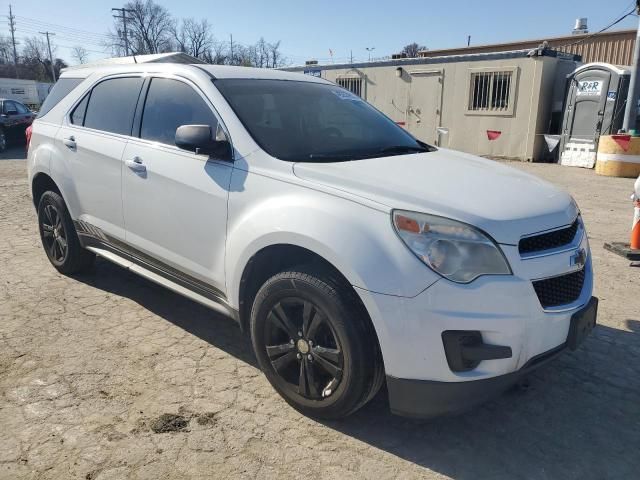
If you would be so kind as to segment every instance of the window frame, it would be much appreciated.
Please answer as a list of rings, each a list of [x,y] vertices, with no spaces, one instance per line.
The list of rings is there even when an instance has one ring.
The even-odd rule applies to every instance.
[[[82,129],[88,132],[125,139],[131,138],[136,118],[140,103],[140,99],[143,92],[148,81],[145,75],[141,72],[129,72],[125,73],[110,75],[99,78],[85,89],[74,101],[68,109],[64,116],[64,124],[66,127]],[[136,103],[131,127],[128,135],[124,134],[91,128],[84,125],[86,118],[86,113],[91,100],[94,88],[98,86],[99,84],[109,80],[117,79],[120,78],[139,78],[143,79]],[[76,108],[88,95],[87,109],[86,107],[82,125],[72,123],[71,118],[72,113]]]
[[[233,140],[227,127],[221,116],[211,100],[207,97],[203,90],[194,82],[187,78],[176,74],[151,73],[147,77],[142,89],[135,112],[131,138],[137,142],[141,142],[148,146],[154,146],[158,148],[169,149],[170,151],[177,152],[201,159],[206,158],[201,154],[196,154],[187,150],[182,149],[175,145],[168,144],[142,138],[141,133],[142,121],[147,97],[153,78],[176,80],[185,84],[197,93],[210,109],[217,120],[219,125],[223,130],[231,146],[232,157],[230,161],[235,161],[235,150],[233,144]],[[208,159],[216,160],[215,157],[205,157]],[[224,160],[226,164],[230,160]]]
[[[517,97],[519,78],[519,67],[515,66],[497,66],[493,67],[471,68],[467,69],[467,91],[465,101],[465,115],[476,116],[490,116],[511,117],[515,115],[515,109],[517,101]],[[511,78],[508,91],[508,97],[509,103],[506,109],[490,109],[492,108],[477,110],[471,109],[470,106],[473,96],[473,80],[476,74],[497,74],[499,73],[511,73]],[[491,96],[493,85],[490,84],[490,88],[488,92],[488,102],[491,103]]]

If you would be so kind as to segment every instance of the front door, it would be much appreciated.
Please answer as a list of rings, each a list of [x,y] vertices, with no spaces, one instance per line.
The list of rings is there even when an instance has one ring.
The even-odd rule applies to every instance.
[[[430,144],[436,144],[437,136],[437,129],[439,125],[441,110],[441,71],[437,70],[427,71],[421,71],[417,70],[409,72],[411,79],[407,120],[409,130],[417,139]]]
[[[219,126],[218,120],[208,101],[195,86],[183,80],[157,77],[151,79],[145,101],[140,125],[139,138],[130,140],[124,154],[123,179],[123,202],[127,244],[133,248],[133,253],[149,261],[156,271],[171,276],[171,280],[186,282],[189,288],[204,288],[221,295],[224,290],[224,262],[228,192],[233,164],[179,149],[175,145],[175,133],[178,126],[191,124],[210,125],[214,133]]]

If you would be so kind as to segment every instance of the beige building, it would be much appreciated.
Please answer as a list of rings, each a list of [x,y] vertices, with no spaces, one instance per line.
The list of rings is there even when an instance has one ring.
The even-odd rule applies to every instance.
[[[420,57],[429,58],[442,56],[497,52],[536,48],[546,40],[549,48],[562,52],[580,55],[584,63],[601,62],[616,65],[631,65],[636,36],[636,29],[610,31],[594,34],[595,33],[578,34],[518,41],[496,44],[475,45],[467,47],[435,50],[430,50],[419,52]]]
[[[578,57],[549,50],[539,51],[534,56],[528,49],[495,53],[404,59],[345,65],[312,65],[288,68],[333,81],[363,98],[425,142],[480,155],[519,159],[529,161],[544,159],[546,147],[543,134],[548,132],[552,121],[558,121],[565,92],[565,76],[575,69],[579,61]]]

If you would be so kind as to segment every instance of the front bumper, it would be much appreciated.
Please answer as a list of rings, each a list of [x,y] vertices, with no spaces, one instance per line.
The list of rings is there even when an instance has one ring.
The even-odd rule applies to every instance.
[[[591,302],[593,289],[592,261],[589,253],[584,266],[585,277],[581,294],[573,303],[555,308],[543,308],[534,290],[532,280],[567,273],[572,251],[526,260],[520,260],[516,247],[503,247],[514,271],[510,276],[484,276],[467,285],[456,284],[443,279],[436,282],[421,293],[411,298],[380,294],[356,288],[374,324],[383,356],[392,409],[397,413],[422,417],[462,410],[482,402],[507,388],[530,371],[566,348],[573,316]],[[512,355],[501,355],[485,360],[464,371],[456,371],[447,360],[443,339],[443,331],[478,331],[484,344],[509,348]],[[580,246],[590,252],[585,234]]]
[[[598,302],[597,297],[591,297],[587,305],[572,315],[568,337],[562,345],[531,358],[524,366],[515,372],[474,381],[454,382],[442,382],[426,380],[414,380],[398,378],[390,375],[386,377],[391,413],[407,417],[428,418],[443,415],[463,412],[500,394],[514,384],[520,379],[559,355],[567,349],[575,350],[595,325]]]
[[[397,415],[416,418],[427,418],[464,412],[497,396],[505,391],[534,370],[563,353],[568,348],[567,344],[561,346],[533,358],[519,370],[511,373],[474,381],[456,382],[440,382],[436,381],[403,379],[387,375],[386,379],[391,412]]]

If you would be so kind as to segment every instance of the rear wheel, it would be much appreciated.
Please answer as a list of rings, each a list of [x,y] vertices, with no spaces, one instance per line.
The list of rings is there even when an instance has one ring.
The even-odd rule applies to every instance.
[[[383,376],[381,358],[374,333],[366,314],[348,289],[337,285],[319,270],[302,267],[293,271],[279,273],[268,280],[259,291],[254,302],[251,318],[251,331],[253,346],[261,368],[270,382],[289,404],[306,415],[320,418],[333,419],[347,416],[365,404],[379,390]]]
[[[63,274],[74,274],[85,270],[91,267],[95,260],[95,254],[86,250],[81,247],[76,231],[63,199],[57,192],[47,191],[42,195],[38,204],[38,218],[40,235],[43,246],[49,260],[54,267]]]

